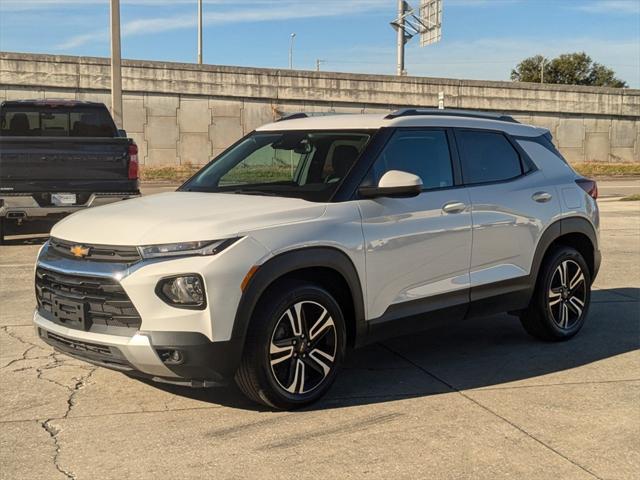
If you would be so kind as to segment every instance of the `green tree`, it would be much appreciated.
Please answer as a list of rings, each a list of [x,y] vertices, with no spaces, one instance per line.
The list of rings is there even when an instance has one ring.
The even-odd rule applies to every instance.
[[[596,63],[594,63],[591,68],[589,80],[591,85],[600,86],[606,86],[620,88],[627,88],[628,86],[626,82],[615,77],[615,72],[603,65]]]
[[[541,83],[542,65],[543,61],[548,66],[548,61],[543,55],[537,55],[524,59],[511,73],[511,80],[521,82],[528,82]],[[547,73],[545,72],[545,78]],[[546,77],[544,81],[547,81]]]
[[[511,73],[511,79],[515,81],[540,83],[542,79],[543,65],[544,63],[544,83],[599,86],[623,88],[628,87],[625,81],[616,78],[614,71],[605,66],[595,62],[584,52],[563,54],[553,59],[549,60],[542,56],[538,55],[524,59]]]

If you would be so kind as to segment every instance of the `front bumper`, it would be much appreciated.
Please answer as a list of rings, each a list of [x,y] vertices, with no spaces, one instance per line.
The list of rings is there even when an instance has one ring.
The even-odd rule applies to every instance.
[[[202,334],[191,332],[146,332],[140,331],[129,337],[84,331],[65,327],[48,320],[36,311],[33,320],[39,338],[57,350],[78,359],[135,376],[140,376],[159,382],[198,387],[205,387],[226,383],[234,374],[240,359],[242,343],[236,341],[212,342]],[[182,361],[178,364],[167,363],[161,359],[160,353],[177,349],[181,353]]]
[[[149,377],[154,380],[196,386],[218,384],[232,378],[239,364],[245,337],[233,335],[234,322],[241,294],[240,285],[254,257],[264,255],[264,248],[246,236],[227,249],[215,255],[143,260],[130,263],[85,260],[66,257],[46,243],[38,254],[37,271],[50,272],[55,285],[41,284],[40,288],[48,288],[57,299],[61,295],[76,304],[83,303],[90,320],[81,326],[55,320],[50,316],[54,311],[43,310],[34,314],[34,324],[41,339],[60,351],[89,362],[131,374]],[[204,280],[207,297],[206,309],[201,310],[176,308],[163,301],[154,291],[158,283],[164,277],[186,274],[200,274]],[[177,349],[183,358],[177,363],[168,362],[167,353]],[[55,299],[40,295],[41,308]],[[123,317],[139,316],[139,321],[133,323],[130,318],[123,324]],[[129,303],[134,307],[135,312],[129,311]],[[121,288],[113,289],[114,281]],[[38,276],[35,283],[38,296]]]

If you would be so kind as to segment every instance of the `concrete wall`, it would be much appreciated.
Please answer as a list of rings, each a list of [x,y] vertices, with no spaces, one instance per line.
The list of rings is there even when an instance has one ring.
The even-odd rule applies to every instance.
[[[445,107],[502,111],[513,115],[520,121],[549,128],[559,148],[569,161],[640,162],[640,90],[618,89],[428,78],[262,69],[141,61],[125,61],[123,65],[124,127],[139,145],[141,161],[148,165],[165,165],[181,163],[204,163],[240,137],[260,125],[292,112],[385,112],[401,106],[437,107],[439,91],[445,93]],[[39,98],[70,98],[99,101],[109,104],[109,61],[102,58],[0,53],[0,99]]]

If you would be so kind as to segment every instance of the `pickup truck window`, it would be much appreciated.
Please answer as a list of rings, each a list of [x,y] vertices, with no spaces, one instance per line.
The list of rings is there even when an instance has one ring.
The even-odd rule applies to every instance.
[[[11,106],[3,108],[0,114],[0,135],[7,136],[80,137],[117,137],[117,132],[115,126],[106,108],[92,107],[58,107],[30,105],[28,106]]]

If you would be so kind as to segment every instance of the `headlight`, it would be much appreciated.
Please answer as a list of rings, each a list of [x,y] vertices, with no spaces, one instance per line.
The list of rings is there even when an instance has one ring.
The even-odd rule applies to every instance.
[[[163,257],[186,256],[215,255],[240,239],[238,238],[233,238],[223,240],[186,242],[170,244],[153,245],[138,247],[141,256],[145,259]]]
[[[156,290],[158,296],[167,303],[173,306],[183,308],[204,309],[206,305],[204,291],[204,286],[202,278],[196,274],[187,274],[165,278],[159,281]]]

